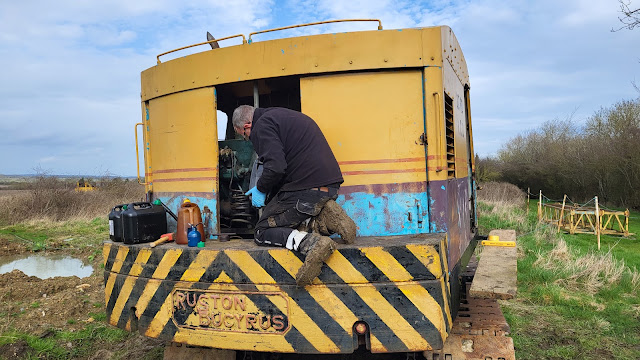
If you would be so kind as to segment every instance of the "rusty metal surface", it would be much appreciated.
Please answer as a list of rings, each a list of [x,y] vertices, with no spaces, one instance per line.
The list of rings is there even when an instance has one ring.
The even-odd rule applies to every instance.
[[[429,180],[429,193],[431,200],[430,216],[431,228],[433,232],[447,232],[449,241],[448,245],[449,255],[447,260],[450,272],[458,262],[472,240],[473,236],[469,230],[471,226],[470,222],[469,187],[469,178],[463,178],[449,179],[444,181],[438,180]]]
[[[505,336],[509,334],[510,330],[509,326],[506,321],[498,303],[495,299],[478,299],[471,298],[467,299],[462,299],[457,318],[452,327],[451,334],[459,334]]]
[[[508,336],[510,329],[496,299],[476,299],[470,298],[462,300],[458,315],[443,348],[439,350],[427,351],[423,354],[427,360],[456,360],[460,359],[471,360],[498,360],[515,360],[515,352],[513,339]]]
[[[496,299],[478,299],[467,296],[470,285],[477,266],[477,258],[473,255],[466,270],[462,275],[463,286],[467,291],[463,293],[459,310],[449,335],[442,349],[424,352],[424,357],[428,360],[515,360],[515,350],[512,338],[508,337],[510,329]]]
[[[439,351],[428,351],[423,354],[427,360],[457,360],[461,359],[470,360],[515,360],[515,352],[512,338],[503,336],[465,335],[450,335],[445,344],[444,348]]]

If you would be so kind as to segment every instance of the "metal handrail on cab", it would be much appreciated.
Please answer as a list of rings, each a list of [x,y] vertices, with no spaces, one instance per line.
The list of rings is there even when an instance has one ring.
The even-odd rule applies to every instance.
[[[139,184],[142,185],[148,185],[147,178],[145,175],[145,182],[142,182],[140,177],[139,160],[138,138],[137,129],[138,126],[144,126],[144,123],[136,123],[134,127],[135,139],[136,156],[137,168],[137,179]]]
[[[253,35],[282,30],[295,28],[316,25],[326,24],[330,23],[347,22],[353,22],[374,21],[378,22],[378,30],[383,30],[381,20],[377,19],[341,19],[339,20],[332,20],[317,22],[289,26],[259,31],[250,33],[248,38],[248,42],[251,43],[252,41],[251,37]]]
[[[236,34],[238,35],[234,35],[217,39],[210,40],[205,42],[198,43],[186,46],[165,52],[158,55],[157,56],[157,64],[161,64],[160,57],[164,55],[182,50],[193,47],[212,43],[233,38],[242,37],[243,41],[243,45],[244,44],[248,42],[243,34]]]
[[[189,48],[202,45],[209,44],[220,41],[238,37],[242,37],[243,41],[243,44],[250,43],[252,42],[251,36],[253,35],[282,30],[295,28],[308,26],[342,22],[371,22],[373,21],[378,22],[378,30],[384,30],[380,19],[341,19],[339,20],[331,20],[295,25],[259,31],[250,33],[249,35],[248,42],[243,34],[234,35],[218,39],[215,39],[204,42],[194,44],[171,50],[157,55],[157,64],[161,64],[160,57],[168,54]]]

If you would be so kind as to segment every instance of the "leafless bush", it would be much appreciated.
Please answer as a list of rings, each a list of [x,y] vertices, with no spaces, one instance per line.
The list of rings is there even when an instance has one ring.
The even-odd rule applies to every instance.
[[[111,208],[116,205],[141,200],[144,196],[144,187],[133,181],[129,181],[118,178],[105,178],[98,182],[98,186],[94,191],[81,192],[75,191],[75,183],[62,180],[53,176],[39,175],[29,185],[27,191],[0,198],[0,224],[12,224],[28,220],[45,219],[53,221],[75,219],[89,219],[101,216],[106,216]]]
[[[481,183],[480,188],[477,192],[478,200],[491,205],[498,204],[508,204],[519,207],[525,205],[526,198],[526,194],[516,186],[512,184],[504,182],[488,182],[486,183]]]
[[[501,163],[497,158],[489,156],[483,157],[476,155],[475,159],[476,177],[477,181],[483,183],[485,182],[498,181],[501,179]]]
[[[636,191],[640,184],[640,99],[620,101],[610,107],[601,109],[584,121],[570,116],[564,120],[558,119],[544,123],[538,128],[510,139],[498,152],[496,163],[492,163],[493,168],[499,169],[500,180],[515,184],[523,189],[530,187],[535,194],[541,189],[545,195],[554,199],[561,199],[566,193],[573,201],[584,202],[598,194],[600,202],[612,206],[640,208],[640,192]],[[483,166],[490,162],[477,162],[477,174],[482,176]]]

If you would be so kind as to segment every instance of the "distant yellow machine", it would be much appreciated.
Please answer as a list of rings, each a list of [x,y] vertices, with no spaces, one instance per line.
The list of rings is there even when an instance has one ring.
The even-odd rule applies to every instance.
[[[94,191],[97,187],[91,183],[83,178],[81,178],[77,183],[75,189],[73,189],[77,192],[81,192]]]

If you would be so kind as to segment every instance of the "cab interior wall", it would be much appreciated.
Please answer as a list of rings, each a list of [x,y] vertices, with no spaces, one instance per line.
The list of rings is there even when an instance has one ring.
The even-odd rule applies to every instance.
[[[229,119],[226,130],[225,139],[231,140],[236,138],[231,121],[232,116],[234,109],[241,105],[254,105],[254,84],[258,85],[259,101],[259,107],[283,107],[298,111],[301,111],[299,76],[290,76],[286,77],[263,79],[216,85],[217,101],[217,109],[225,113]]]

